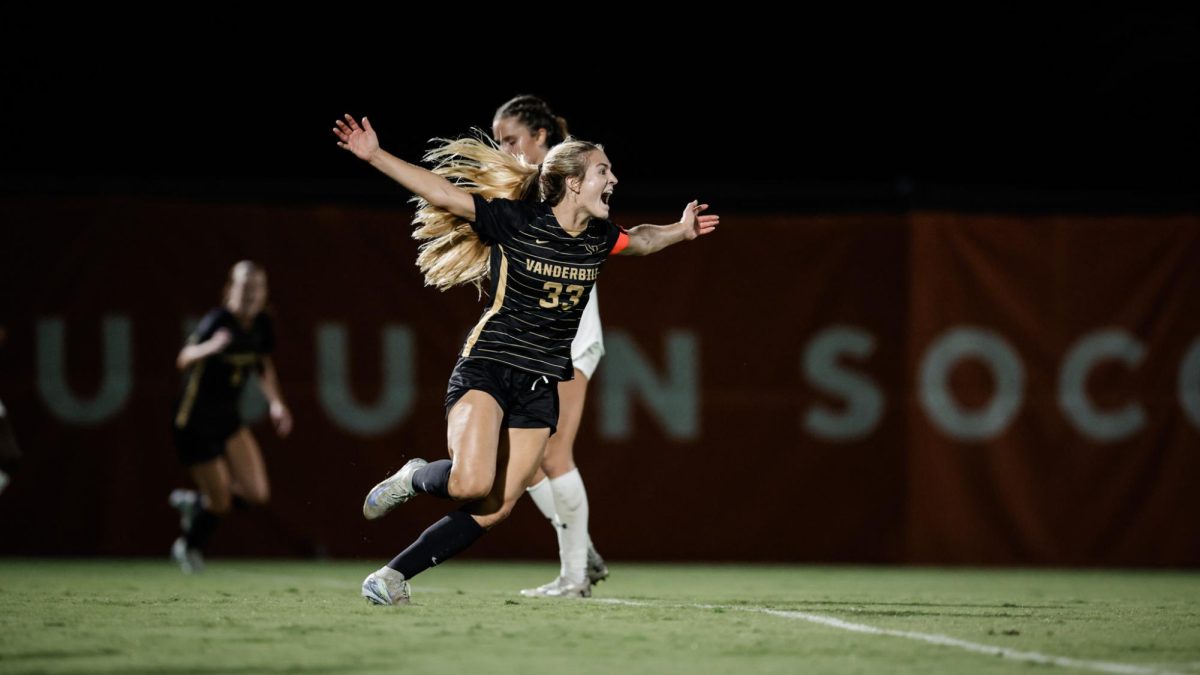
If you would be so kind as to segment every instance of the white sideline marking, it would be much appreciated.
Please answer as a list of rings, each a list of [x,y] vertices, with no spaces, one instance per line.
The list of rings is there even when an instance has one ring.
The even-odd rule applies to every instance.
[[[1018,661],[1124,675],[1192,675],[1153,666],[1079,659],[1051,655],[968,641],[944,635],[882,628],[847,621],[829,616],[795,611],[775,610],[763,607],[733,606],[724,605],[663,603],[627,600],[615,598],[594,598],[589,602],[639,607],[714,609],[764,614],[794,620],[799,620],[858,633],[906,638],[940,646],[955,647],[966,651]],[[220,572],[228,575],[262,577],[289,583],[316,583],[329,588],[357,588],[358,582],[324,577],[295,576],[226,567],[221,567]],[[447,592],[444,587],[422,587],[420,591],[432,593]],[[1190,668],[1200,663],[1182,664]]]
[[[1017,661],[1127,675],[1187,675],[1182,673],[1152,667],[1123,663],[1076,659],[972,642],[943,635],[881,628],[842,620],[834,617],[802,612],[777,610],[761,607],[730,606],[697,604],[681,605],[626,600],[610,598],[598,598],[594,602],[629,606],[652,607],[679,607],[699,609],[717,609],[758,613],[784,618],[803,621],[854,632],[905,638],[941,646],[954,647],[968,651]]]

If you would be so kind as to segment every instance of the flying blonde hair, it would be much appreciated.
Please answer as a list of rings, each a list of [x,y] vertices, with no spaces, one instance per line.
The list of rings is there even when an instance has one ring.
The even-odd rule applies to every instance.
[[[585,154],[602,146],[570,138],[550,150],[541,168],[503,150],[483,132],[476,129],[473,136],[457,139],[433,139],[438,144],[424,156],[424,161],[435,163],[431,171],[466,191],[490,200],[497,197],[515,200],[532,199],[536,186],[539,199],[555,205],[564,197],[566,180],[570,177],[582,178],[586,170]],[[491,247],[480,240],[470,222],[428,202],[421,197],[413,197],[417,205],[413,235],[420,243],[417,264],[424,275],[426,284],[443,291],[458,285],[472,284],[482,294],[483,281],[488,277]]]
[[[414,196],[417,206],[412,237],[422,242],[416,263],[424,275],[426,284],[443,291],[458,285],[472,284],[482,293],[482,281],[488,276],[491,247],[480,240],[468,221]],[[434,139],[439,144],[424,156],[424,161],[436,163],[431,170],[468,192],[490,199],[498,197],[520,200],[526,196],[536,182],[538,167],[502,150],[482,132],[476,130],[476,136],[452,140]]]

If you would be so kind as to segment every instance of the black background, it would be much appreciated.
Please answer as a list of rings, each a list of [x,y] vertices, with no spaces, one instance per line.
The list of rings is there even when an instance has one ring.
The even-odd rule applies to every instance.
[[[199,37],[161,37],[142,42],[113,37],[65,51],[45,44],[14,51],[4,60],[0,180],[7,191],[183,193],[198,198],[403,200],[405,195],[335,146],[330,124],[341,112],[370,116],[386,148],[408,160],[417,160],[430,138],[489,126],[494,108],[517,92],[541,95],[569,120],[574,134],[606,144],[622,182],[613,205],[648,207],[698,196],[736,208],[800,209],[942,206],[997,208],[1060,204],[1101,208],[1194,206],[1200,172],[1197,167],[1200,76],[1197,22],[1191,12],[1061,9],[1054,15],[979,8],[961,15],[862,17],[832,23],[762,15],[704,16],[698,26],[615,28],[571,24],[549,30],[507,14],[465,25],[443,18],[393,25],[383,20],[345,46],[301,37],[275,41],[252,30],[213,29]]]

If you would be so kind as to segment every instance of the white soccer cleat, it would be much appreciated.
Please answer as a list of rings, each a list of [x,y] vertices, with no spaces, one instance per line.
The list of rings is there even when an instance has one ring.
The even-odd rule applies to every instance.
[[[410,588],[408,583],[399,572],[385,567],[367,576],[362,585],[362,596],[374,605],[397,605],[410,603]]]
[[[587,554],[586,575],[590,583],[594,585],[608,578],[610,573],[606,563],[596,550],[589,540]]]
[[[560,576],[551,582],[536,588],[520,590],[520,594],[525,597],[536,598],[540,597],[561,598],[591,598],[591,582],[587,580],[577,584],[569,581],[564,577]]]
[[[183,573],[188,574],[196,574],[202,572],[204,568],[204,561],[200,550],[188,548],[186,538],[180,537],[175,540],[172,546],[170,555],[171,559],[179,565]]]
[[[199,493],[193,490],[179,488],[172,491],[168,499],[169,505],[180,512],[180,529],[185,533],[189,532],[196,516],[199,512],[201,507],[201,497]]]
[[[409,461],[399,470],[372,488],[366,497],[363,504],[363,514],[366,519],[371,520],[377,519],[385,515],[397,506],[411,499],[416,493],[412,486],[413,473],[428,464],[425,460],[417,458]]]

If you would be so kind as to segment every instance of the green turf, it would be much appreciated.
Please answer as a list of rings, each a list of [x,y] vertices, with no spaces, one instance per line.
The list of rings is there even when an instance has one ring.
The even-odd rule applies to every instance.
[[[595,601],[527,600],[514,590],[546,582],[556,572],[552,564],[509,564],[456,561],[417,577],[411,607],[370,607],[359,595],[360,580],[378,564],[216,560],[202,576],[186,577],[164,561],[0,560],[0,672],[95,673],[258,672],[555,673],[782,673],[1075,672],[1062,667],[1024,663],[899,637],[863,634],[755,611],[764,607],[825,616],[880,628],[940,634],[972,642],[1065,657],[1200,673],[1200,572],[1162,572],[958,570],[776,566],[672,566],[613,564],[613,578],[599,587],[596,596],[643,602],[636,607]]]

